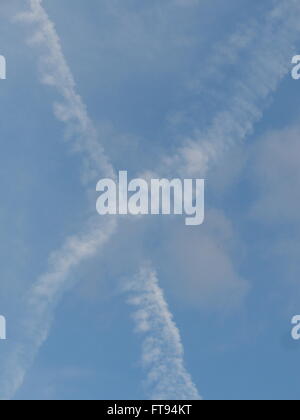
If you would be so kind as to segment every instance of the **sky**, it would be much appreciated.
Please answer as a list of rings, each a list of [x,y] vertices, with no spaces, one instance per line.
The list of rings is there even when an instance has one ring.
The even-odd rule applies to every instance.
[[[7,80],[0,80],[0,129],[2,144],[0,159],[1,292],[0,312],[7,320],[7,340],[0,341],[0,400],[109,400],[113,399],[296,400],[300,399],[298,366],[300,343],[291,338],[291,318],[300,313],[299,260],[300,122],[298,112],[300,104],[300,82],[291,79],[292,57],[300,52],[300,3],[295,0],[266,0],[262,2],[247,0],[88,0],[2,0],[0,10],[0,52],[7,60]],[[103,217],[96,213],[96,182],[104,176],[112,176],[125,169],[132,178],[153,173],[159,177],[206,178],[205,220],[202,226],[186,226],[182,217]]]

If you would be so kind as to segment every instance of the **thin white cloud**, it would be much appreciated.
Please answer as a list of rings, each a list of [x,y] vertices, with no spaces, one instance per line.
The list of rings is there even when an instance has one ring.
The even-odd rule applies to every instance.
[[[252,21],[246,32],[244,26],[230,38],[228,44],[216,49],[217,54],[208,61],[214,70],[211,76],[217,75],[214,66],[219,64],[217,71],[220,71],[220,63],[232,63],[237,64],[239,50],[247,47],[244,57],[243,65],[236,66],[240,73],[237,77],[232,95],[227,99],[225,111],[220,112],[216,115],[207,131],[202,133],[199,128],[195,129],[194,133],[176,153],[163,159],[163,164],[153,173],[146,173],[147,178],[163,174],[195,177],[206,177],[208,173],[226,154],[234,145],[239,144],[253,131],[254,125],[263,117],[263,110],[273,92],[275,92],[283,78],[290,73],[290,62],[295,50],[295,44],[300,35],[300,3],[294,0],[275,1],[275,6],[264,19],[262,26]],[[208,274],[209,288],[206,287],[205,279],[199,280],[192,270],[189,274],[189,278],[194,284],[195,292],[192,296],[193,291],[189,290],[190,296],[195,298],[200,287],[202,295],[209,296],[210,300],[215,299],[225,283],[228,291],[235,291],[235,304],[239,304],[249,289],[247,282],[236,273],[235,268],[224,249],[221,253],[219,246],[220,239],[215,234],[207,236],[205,252],[203,252],[204,264],[215,256],[220,264],[210,269],[198,271]],[[221,265],[224,269],[223,275],[219,270]],[[197,263],[193,268],[197,274]],[[189,289],[184,286],[186,294]],[[226,283],[224,279],[224,271],[226,275]]]
[[[50,259],[50,266],[48,271],[40,277],[29,292],[26,301],[26,306],[23,312],[25,317],[22,321],[21,326],[21,332],[17,342],[1,370],[0,391],[0,400],[9,400],[13,398],[18,390],[22,385],[27,371],[31,366],[40,348],[48,337],[53,319],[56,306],[64,292],[73,286],[76,278],[74,274],[74,270],[78,265],[100,253],[116,229],[115,219],[111,219],[109,223],[92,223],[82,235],[71,237],[67,239],[62,249],[53,253]]]
[[[206,172],[211,163],[216,161],[222,153],[232,145],[246,137],[251,131],[255,122],[262,116],[261,104],[276,88],[287,71],[290,60],[288,58],[293,51],[293,45],[299,34],[299,2],[295,0],[286,0],[281,2],[270,14],[260,34],[259,44],[249,53],[249,60],[245,63],[246,69],[241,82],[236,83],[236,93],[229,102],[228,109],[216,116],[208,132],[200,135],[197,131],[175,157],[164,162],[173,171],[191,175]],[[91,171],[85,172],[88,177],[97,169],[104,168],[104,173],[114,176],[113,169],[106,159],[100,146],[94,129],[87,115],[86,109],[76,92],[73,78],[62,53],[60,43],[54,28],[42,6],[40,0],[30,0],[32,13],[22,17],[36,22],[39,28],[34,40],[46,49],[42,65],[43,82],[55,86],[63,97],[65,101],[55,107],[57,117],[66,123],[68,135],[76,135],[76,148],[87,156]],[[51,302],[55,302],[64,286],[71,268],[77,264],[76,258],[81,261],[80,254],[75,252],[71,265],[67,264],[67,268],[60,276],[55,269],[42,277],[34,288],[36,297],[37,289],[50,292]],[[158,361],[153,365],[150,376],[154,381],[160,377],[161,382],[157,382],[155,396],[160,398],[172,389],[173,378],[168,375],[162,375],[161,366],[155,355],[158,349],[165,350],[164,347],[157,347],[158,343],[153,336],[146,341],[149,349],[144,351],[147,356],[154,350],[152,361]],[[190,386],[181,391],[190,395],[190,391],[194,388],[195,398],[199,397],[179,360],[174,355],[174,364],[177,368],[177,378],[185,378],[185,384]],[[10,386],[6,395],[11,396],[22,382],[27,364],[15,365],[14,386]],[[33,325],[32,340],[26,350],[32,346],[35,354],[46,337],[38,325]],[[165,322],[170,326],[170,319],[159,310],[167,304],[162,300],[156,300],[157,311],[163,318],[156,318],[158,322]],[[51,323],[53,306],[36,305],[37,311],[41,308],[48,316],[45,321],[46,326]],[[152,277],[152,289],[147,289],[149,301],[163,297],[153,285],[155,283]],[[24,348],[20,347],[16,351],[16,360],[26,358]],[[64,261],[64,253],[59,254],[58,261]],[[143,289],[139,300],[146,299]],[[50,286],[53,280],[58,288]],[[51,281],[45,283],[45,278]],[[81,248],[86,249],[82,243]]]
[[[27,371],[32,364],[40,348],[48,337],[57,303],[64,292],[73,284],[74,280],[68,280],[73,269],[88,258],[95,256],[106,244],[117,228],[116,220],[112,219],[110,223],[102,224],[97,221],[91,221],[87,232],[79,236],[68,239],[63,247],[54,253],[50,260],[50,269],[40,277],[28,294],[26,318],[23,323],[23,330],[19,341],[5,366],[0,383],[0,399],[11,399],[22,385]],[[41,60],[41,68],[42,82],[55,87],[65,102],[55,105],[55,114],[66,126],[67,133],[75,143],[75,148],[86,156],[85,179],[89,179],[91,175],[99,175],[100,170],[106,177],[115,178],[114,169],[107,159],[99,142],[96,132],[81,98],[76,92],[76,86],[70,69],[67,64],[63,54],[60,41],[54,26],[43,7],[41,0],[30,0],[31,12],[20,15],[18,20],[33,22],[37,25],[37,32],[32,40],[43,48],[43,54]],[[170,328],[170,313],[167,318],[162,311],[160,322],[163,326],[166,321],[166,329]],[[167,307],[161,294],[157,294],[157,306],[161,308]],[[178,366],[174,362],[173,367],[179,371],[173,373],[179,377],[183,368],[179,362]],[[165,376],[161,382],[162,390],[168,384],[168,380]],[[184,372],[187,387],[191,386],[188,380],[188,374]],[[173,335],[177,338],[174,330]]]
[[[72,282],[69,278],[74,268],[82,262],[98,253],[108,241],[116,229],[116,222],[113,218],[109,223],[104,224],[98,219],[93,218],[88,224],[87,230],[83,233],[68,239],[60,250],[56,251],[51,257],[48,271],[38,279],[29,292],[26,301],[25,319],[22,323],[22,332],[18,343],[6,362],[0,383],[0,399],[11,399],[22,384],[27,370],[29,369],[39,349],[47,338],[50,330],[54,312],[60,297]],[[18,20],[33,22],[37,25],[37,30],[33,39],[42,48],[41,63],[41,72],[42,82],[54,86],[64,101],[55,105],[55,116],[65,124],[67,134],[74,143],[75,149],[83,154],[86,163],[84,174],[86,181],[92,175],[101,173],[108,177],[114,177],[114,171],[104,153],[83,101],[77,93],[73,77],[64,57],[59,39],[53,24],[41,4],[41,0],[29,0],[30,12],[18,16]]]
[[[159,286],[157,276],[149,264],[145,264],[140,270],[139,274],[132,280],[128,284],[125,290],[130,294],[129,303],[137,308],[134,314],[137,331],[146,335],[143,345],[143,362],[148,372],[148,383],[151,388],[151,399],[168,400],[200,400],[201,398],[191,377],[184,365],[184,350],[179,331],[174,321],[163,292]]]
[[[300,3],[296,0],[280,0],[267,16],[263,25],[258,26],[251,23],[252,30],[248,31],[245,35],[236,33],[230,42],[232,50],[228,46],[223,53],[223,59],[236,60],[236,48],[240,49],[240,45],[252,45],[243,62],[243,66],[238,66],[239,74],[234,85],[234,90],[226,102],[226,109],[216,114],[209,128],[203,133],[198,127],[174,156],[164,158],[162,170],[171,173],[178,173],[183,176],[205,176],[214,163],[235,144],[239,143],[247,137],[253,131],[254,125],[263,117],[263,108],[267,105],[267,101],[272,93],[278,88],[279,84],[290,70],[290,62],[295,50],[295,43],[299,40],[300,30]],[[211,63],[218,62],[220,57],[216,57]],[[257,42],[249,42],[253,39]]]
[[[76,151],[81,152],[86,158],[87,167],[85,167],[84,177],[89,179],[92,176],[99,176],[99,172],[108,177],[114,178],[115,174],[114,170],[108,159],[105,155],[98,137],[98,133],[88,115],[86,107],[81,98],[76,91],[76,85],[73,76],[64,56],[59,38],[54,25],[49,18],[46,12],[42,6],[42,0],[29,0],[30,6],[30,12],[18,15],[18,20],[35,24],[37,28],[35,33],[30,42],[41,47],[40,68],[42,83],[52,86],[56,89],[63,100],[59,103],[55,103],[54,108],[56,117],[66,125],[66,135],[74,142],[73,147]]]

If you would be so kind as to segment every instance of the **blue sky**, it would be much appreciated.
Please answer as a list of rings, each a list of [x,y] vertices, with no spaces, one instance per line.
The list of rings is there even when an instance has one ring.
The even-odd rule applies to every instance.
[[[2,152],[0,169],[1,274],[0,314],[7,316],[8,340],[0,342],[0,399],[141,399],[166,396],[170,398],[200,395],[205,399],[299,399],[299,343],[291,340],[291,317],[299,313],[299,178],[299,84],[291,78],[291,59],[300,49],[300,5],[293,0],[255,2],[248,0],[156,0],[148,1],[126,0],[43,0],[41,9],[40,1],[1,0],[0,53],[7,59],[7,80],[0,82]],[[96,183],[109,168],[128,171],[133,176],[152,170],[162,176],[206,177],[206,219],[202,226],[186,227],[180,218],[126,218],[104,222],[95,212]],[[161,353],[159,359],[146,364],[151,340],[156,343]],[[149,329],[141,333],[137,312],[149,316]],[[76,106],[86,126],[66,114]],[[61,97],[65,89],[69,94],[74,89],[81,99]],[[53,21],[58,38],[50,37],[55,33],[44,25]],[[71,71],[77,86],[68,84]],[[137,309],[130,302],[134,295],[138,300]],[[34,11],[30,19],[20,13]],[[54,114],[54,103],[62,105]],[[51,75],[52,85],[44,82]]]

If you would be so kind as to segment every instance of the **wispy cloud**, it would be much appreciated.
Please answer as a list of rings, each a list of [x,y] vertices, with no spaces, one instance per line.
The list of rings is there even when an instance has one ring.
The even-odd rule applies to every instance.
[[[5,363],[0,384],[0,399],[11,399],[22,384],[27,370],[29,369],[39,349],[47,338],[50,330],[56,305],[63,294],[74,282],[74,278],[70,279],[73,269],[85,260],[94,256],[100,252],[116,230],[116,220],[112,219],[106,223],[101,223],[99,219],[93,218],[88,223],[85,232],[71,238],[67,238],[64,245],[50,257],[49,268],[47,272],[39,278],[27,295],[25,305],[25,318],[22,322],[22,329],[19,340],[9,358]],[[33,22],[38,26],[33,41],[42,47],[41,66],[41,72],[42,82],[54,86],[64,101],[55,105],[55,116],[65,124],[67,136],[74,142],[75,149],[82,154],[85,160],[84,179],[88,180],[92,176],[102,174],[108,177],[114,177],[114,171],[103,151],[96,132],[81,98],[76,92],[75,81],[63,55],[60,42],[53,24],[41,4],[41,0],[30,0],[30,12],[18,16],[18,20]]]
[[[134,314],[137,331],[146,335],[143,345],[143,362],[148,372],[148,382],[151,388],[151,398],[162,400],[197,400],[201,399],[196,387],[191,378],[184,365],[184,350],[179,331],[174,321],[163,292],[158,283],[158,279],[156,274],[149,264],[145,264],[140,270],[139,274],[131,281],[129,281],[125,290],[130,294],[129,303],[137,308]]]
[[[216,48],[215,52],[208,61],[208,76],[203,79],[215,78],[220,70],[221,66],[230,65],[239,70],[239,75],[234,80],[223,110],[217,113],[206,131],[201,131],[199,127],[195,128],[193,134],[184,140],[184,145],[179,148],[175,154],[164,158],[154,173],[145,173],[149,177],[164,174],[173,176],[178,173],[181,177],[192,176],[207,177],[208,172],[217,165],[232,147],[239,144],[252,133],[255,125],[263,116],[264,110],[282,80],[290,70],[290,62],[295,50],[295,45],[300,35],[300,26],[299,22],[300,8],[299,2],[293,0],[275,1],[275,5],[260,22],[251,21],[246,29],[243,25],[228,39],[227,43],[223,43]],[[235,274],[234,266],[224,253],[220,258],[215,271],[218,287],[223,276],[216,271],[226,262],[227,272],[227,285],[235,286],[238,296],[244,296],[248,286],[245,281]],[[221,241],[214,235],[209,235],[206,239],[206,263],[212,256],[212,249],[208,251],[210,244]],[[213,281],[208,292],[213,293]],[[198,284],[206,285],[203,278]],[[243,62],[239,55],[243,50]],[[210,270],[201,270],[201,273],[206,273]]]
[[[6,400],[12,399],[17,391],[23,383],[27,371],[31,366],[40,348],[48,337],[52,323],[55,309],[64,292],[73,286],[76,281],[74,270],[78,265],[100,253],[114,232],[116,227],[115,219],[111,219],[110,223],[102,224],[91,223],[84,234],[68,238],[61,249],[52,254],[48,271],[39,278],[28,293],[25,304],[24,317],[20,326],[20,335],[13,349],[5,363],[1,368],[0,391],[0,400]]]
[[[18,20],[35,24],[36,28],[35,34],[31,39],[31,43],[41,47],[40,66],[41,82],[55,88],[63,100],[54,104],[54,109],[56,117],[65,124],[67,137],[72,140],[74,150],[82,153],[86,158],[85,163],[88,165],[85,167],[84,178],[90,179],[91,176],[99,176],[99,174],[114,178],[115,176],[114,170],[104,152],[97,132],[92,122],[89,117],[86,107],[81,98],[76,91],[76,85],[71,71],[66,61],[62,50],[61,43],[53,23],[49,18],[45,10],[42,5],[42,0],[29,0],[30,8],[30,12],[18,15]]]
[[[262,118],[264,109],[271,94],[275,92],[282,80],[289,71],[291,58],[295,50],[295,44],[299,38],[300,32],[300,3],[296,0],[280,0],[267,15],[262,25],[256,25],[253,21],[247,31],[243,28],[232,37],[227,47],[223,48],[223,52],[210,60],[213,66],[217,65],[221,56],[227,62],[236,62],[238,49],[249,46],[242,65],[238,67],[239,73],[233,85],[233,90],[226,101],[224,109],[215,115],[208,129],[204,133],[197,127],[191,136],[185,139],[183,146],[179,148],[176,154],[163,160],[162,170],[171,173],[179,173],[183,176],[205,176],[207,172],[220,158],[227,151],[235,144],[239,143],[251,133],[255,124]],[[215,68],[211,76],[215,76]]]
[[[22,333],[16,346],[5,366],[0,384],[0,399],[11,399],[23,383],[25,376],[40,348],[48,337],[54,314],[55,308],[64,292],[75,282],[69,278],[73,269],[85,260],[94,256],[101,251],[115,231],[117,226],[115,218],[105,224],[93,219],[89,224],[87,231],[80,235],[67,239],[63,247],[52,255],[50,259],[50,266],[47,272],[40,277],[29,292],[26,303],[26,316],[22,324]],[[37,31],[32,41],[42,47],[41,68],[42,83],[55,87],[64,100],[59,104],[55,104],[55,114],[66,126],[67,135],[74,142],[76,150],[82,153],[86,159],[84,178],[88,179],[101,173],[107,177],[115,178],[115,171],[105,155],[98,138],[97,133],[89,117],[84,103],[76,91],[74,79],[63,54],[60,41],[54,26],[43,7],[41,0],[30,0],[31,12],[19,15],[19,20],[33,22],[37,25]],[[182,347],[178,332],[171,322],[171,315],[166,316],[162,309],[168,309],[161,292],[151,297],[157,300],[157,307],[162,310],[157,314],[160,318],[160,322],[168,331],[172,326],[174,339],[178,341],[177,345]],[[173,369],[178,369],[173,373],[179,377],[184,374],[185,383],[182,387],[187,386],[187,395],[189,395],[192,386],[187,373],[183,369],[182,365],[174,359]],[[171,382],[165,377],[161,383],[161,388],[171,387]]]
[[[297,0],[281,0],[280,4],[270,13],[259,33],[259,42],[250,50],[241,75],[235,85],[235,90],[227,105],[226,111],[217,114],[207,132],[201,133],[197,129],[173,158],[163,160],[170,172],[193,175],[206,172],[211,165],[233,144],[242,140],[250,133],[254,125],[262,116],[262,107],[265,101],[276,88],[288,70],[294,43],[298,36],[300,27],[299,18],[300,6]],[[67,281],[71,270],[88,257],[95,255],[104,246],[115,229],[115,223],[105,226],[96,224],[87,233],[67,242],[52,260],[49,271],[39,279],[30,292],[28,303],[30,307],[23,336],[7,364],[0,385],[0,397],[11,398],[22,383],[25,374],[39,348],[47,337],[53,316],[53,312],[59,298],[72,282]],[[145,342],[144,359],[150,371],[149,378],[154,387],[153,398],[200,398],[196,389],[183,364],[183,350],[178,330],[173,321],[154,272],[148,268],[143,268],[131,286],[131,290],[135,295],[132,303],[138,306],[137,322],[140,329],[150,333]],[[110,177],[114,177],[114,170],[104,154],[95,129],[88,116],[86,108],[76,91],[74,79],[63,55],[60,43],[53,24],[49,19],[39,0],[30,0],[31,12],[20,17],[23,21],[27,20],[37,25],[37,31],[32,41],[42,47],[41,73],[43,82],[56,88],[62,98],[61,102],[55,105],[55,115],[65,123],[67,136],[73,140],[74,147],[86,157],[87,167],[84,174],[85,179],[89,179],[100,172]]]

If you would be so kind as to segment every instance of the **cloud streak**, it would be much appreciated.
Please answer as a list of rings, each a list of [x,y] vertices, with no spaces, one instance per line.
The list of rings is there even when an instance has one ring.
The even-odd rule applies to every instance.
[[[142,333],[146,335],[143,345],[143,363],[148,372],[148,383],[152,389],[150,398],[156,400],[198,400],[202,399],[198,392],[196,387],[191,378],[184,365],[184,351],[182,342],[179,331],[174,321],[163,292],[159,286],[157,276],[149,264],[145,264],[141,268],[139,273],[133,280],[129,281],[125,290],[130,296],[128,303],[136,308],[134,315],[137,332]]]
[[[296,0],[280,0],[267,15],[263,25],[258,26],[252,22],[247,32],[243,30],[230,38],[229,46],[224,48],[223,55],[224,59],[235,63],[237,59],[237,51],[242,47],[251,46],[240,70],[240,75],[234,83],[232,95],[226,100],[225,110],[218,112],[214,117],[208,129],[204,133],[197,127],[191,136],[185,139],[184,144],[173,156],[163,159],[162,170],[173,174],[178,173],[182,176],[205,176],[210,168],[235,144],[239,143],[251,133],[255,124],[262,118],[264,109],[271,94],[275,92],[285,75],[289,72],[291,58],[295,50],[295,44],[299,37],[300,31],[300,3]],[[217,53],[216,58],[211,58],[210,63],[218,63],[221,55]],[[216,75],[213,71],[212,76]]]
[[[2,370],[2,377],[0,383],[0,399],[12,399],[17,391],[23,383],[27,371],[32,364],[40,348],[49,335],[55,309],[64,292],[70,288],[75,282],[73,271],[78,265],[100,253],[116,229],[116,219],[111,219],[105,223],[95,217],[90,219],[85,230],[81,234],[67,239],[61,249],[52,254],[50,258],[48,271],[39,278],[28,293],[25,302],[25,318],[21,323],[21,330],[19,339]],[[53,24],[48,17],[39,0],[30,0],[30,12],[18,16],[18,20],[37,24],[37,30],[31,42],[42,47],[42,55],[40,59],[42,82],[55,88],[62,98],[60,103],[55,104],[55,116],[65,124],[67,137],[74,142],[74,149],[82,154],[85,162],[84,177],[85,181],[100,173],[108,177],[114,177],[114,170],[104,153],[95,129],[89,117],[85,106],[81,98],[76,92],[75,82],[63,54],[60,42]]]
[[[61,249],[52,254],[48,271],[38,279],[28,294],[26,302],[26,317],[22,322],[22,331],[18,342],[5,365],[0,383],[0,400],[12,399],[17,391],[22,385],[27,371],[32,364],[40,348],[46,340],[50,331],[55,309],[64,292],[74,285],[75,279],[69,279],[75,268],[84,261],[99,254],[116,230],[117,226],[116,219],[111,219],[109,223],[100,223],[98,219],[93,219],[89,222],[86,232],[68,239]],[[102,172],[105,177],[115,178],[115,171],[105,155],[98,138],[97,133],[89,117],[85,106],[81,98],[76,92],[76,87],[74,79],[63,54],[60,41],[54,26],[43,7],[41,0],[30,0],[30,13],[24,13],[17,18],[21,21],[35,23],[37,27],[37,31],[31,41],[42,48],[42,56],[40,60],[42,83],[54,87],[64,100],[54,106],[56,117],[65,124],[67,136],[73,141],[75,150],[83,154],[85,160],[84,181],[88,180]],[[183,353],[178,330],[172,325],[170,312],[165,313],[167,306],[156,284],[155,294],[151,294],[148,298],[157,299],[156,306],[162,310],[156,314],[162,318],[157,320],[162,325],[166,324],[165,329],[171,331],[176,344],[181,347],[177,349],[179,357],[179,350]],[[191,390],[191,384],[187,373],[183,370],[182,361],[174,359],[173,368],[178,369],[173,375],[184,376],[188,395]],[[166,376],[159,387],[171,389]],[[198,392],[194,391],[195,397]]]
[[[299,20],[300,4],[295,0],[285,0],[273,9],[259,33],[259,43],[250,51],[240,80],[236,82],[234,95],[228,102],[226,110],[217,114],[207,132],[203,133],[196,130],[174,157],[163,160],[170,173],[176,173],[192,175],[206,173],[208,169],[225,151],[248,135],[262,115],[262,105],[279,84],[289,68],[290,55],[293,51],[292,45],[298,37],[300,27]],[[16,391],[21,386],[26,371],[30,366],[39,348],[48,336],[54,309],[61,295],[73,283],[67,281],[71,271],[81,262],[93,256],[101,250],[115,230],[115,223],[93,227],[87,233],[67,241],[61,250],[52,258],[48,272],[40,278],[31,291],[29,297],[30,308],[25,322],[23,339],[16,348],[6,367],[6,372],[0,384],[1,394],[6,399],[12,398]],[[153,397],[162,399],[167,396],[172,399],[179,394],[179,398],[196,399],[201,398],[183,364],[183,349],[178,330],[175,325],[158,283],[155,273],[148,268],[143,268],[137,280],[133,282],[131,291],[136,294],[131,303],[138,306],[137,319],[138,328],[150,334],[144,345],[144,360],[149,369],[149,379],[154,387]],[[85,180],[89,180],[101,171],[107,177],[115,177],[115,172],[105,155],[99,142],[98,137],[81,98],[76,92],[74,79],[63,55],[59,39],[53,26],[41,4],[41,0],[30,0],[31,13],[21,15],[20,20],[36,23],[38,29],[32,41],[43,48],[43,56],[41,62],[42,82],[56,88],[63,100],[55,105],[55,116],[66,125],[66,134],[73,142],[75,150],[83,154],[86,164],[84,175]],[[165,369],[169,366],[173,367],[174,373]],[[157,332],[158,325],[163,333]]]
[[[41,0],[29,0],[30,12],[21,14],[17,17],[19,21],[36,24],[37,28],[35,34],[31,39],[31,43],[41,47],[40,66],[41,80],[43,84],[51,86],[55,88],[63,100],[54,104],[54,110],[56,117],[65,124],[67,137],[74,142],[73,146],[74,150],[83,154],[86,163],[84,177],[87,180],[102,173],[103,176],[114,178],[115,174],[114,169],[105,154],[98,137],[98,134],[89,117],[86,107],[81,98],[76,91],[76,85],[71,71],[67,63],[62,50],[61,43],[54,26],[43,7]]]
[[[76,277],[74,277],[74,269],[85,261],[99,254],[115,231],[116,227],[115,219],[111,219],[110,223],[102,224],[93,224],[87,228],[86,232],[80,235],[68,238],[61,249],[52,254],[48,271],[39,278],[28,293],[25,304],[25,309],[23,312],[25,316],[20,325],[20,335],[17,342],[1,370],[0,391],[0,400],[9,400],[13,398],[18,390],[22,385],[27,371],[31,366],[40,348],[48,337],[54,316],[54,312],[57,305],[64,292],[70,289],[76,282]]]

